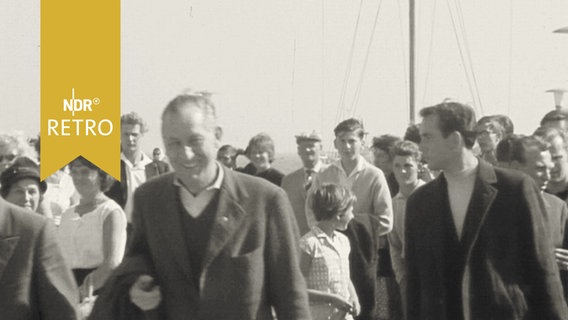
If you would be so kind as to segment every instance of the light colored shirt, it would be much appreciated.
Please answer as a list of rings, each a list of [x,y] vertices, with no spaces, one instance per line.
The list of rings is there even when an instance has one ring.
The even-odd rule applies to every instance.
[[[221,187],[223,180],[224,176],[224,172],[220,164],[217,161],[217,175],[213,183],[202,191],[195,195],[188,191],[186,187],[177,179],[174,180],[174,185],[179,187],[178,189],[181,202],[185,210],[194,218],[200,216],[207,206],[218,192]]]
[[[124,209],[129,223],[132,219],[133,203],[134,201],[133,196],[134,192],[140,185],[146,181],[145,166],[153,161],[153,160],[141,152],[141,157],[135,163],[131,163],[123,153],[121,153],[121,160],[123,160],[125,164],[126,175],[127,183],[127,200]]]
[[[300,239],[300,249],[312,258],[310,270],[306,279],[308,288],[316,290],[340,295],[346,299],[350,298],[349,289],[350,278],[349,259],[350,246],[348,238],[343,234],[334,231],[333,237],[330,237],[318,227],[316,226]]]
[[[449,202],[452,215],[458,238],[461,239],[464,224],[467,211],[473,192],[478,164],[475,164],[474,168],[461,172],[456,175],[449,175],[444,173],[447,183]]]
[[[405,227],[404,229],[405,219],[406,203],[408,198],[400,192],[392,198],[393,211],[393,230],[387,235],[391,251],[391,261],[397,282],[401,285],[406,277],[406,268],[404,256],[405,256],[404,249],[404,237]],[[417,188],[425,184],[422,180],[418,180]]]
[[[308,197],[311,197],[317,188],[325,183],[333,183],[341,185],[351,190],[357,199],[354,205],[353,211],[355,215],[360,214],[369,214],[378,218],[380,223],[378,232],[381,236],[391,231],[393,218],[391,197],[386,179],[382,171],[368,162],[361,156],[359,156],[358,164],[348,176],[341,165],[341,161],[337,161],[333,163],[327,168],[320,172],[314,179],[312,186],[308,192]],[[306,203],[306,216],[310,227],[317,225],[311,206],[311,202],[309,199]]]
[[[108,199],[91,211],[82,215],[76,214],[76,204],[63,212],[58,230],[58,240],[65,260],[67,264],[71,269],[80,268],[95,268],[102,264],[104,260],[103,240],[103,227],[105,218],[113,211],[120,211],[124,220],[124,225],[126,226],[126,217],[120,206],[114,200]],[[126,243],[126,227],[123,232],[119,235],[118,246],[123,250],[121,256],[123,255]]]

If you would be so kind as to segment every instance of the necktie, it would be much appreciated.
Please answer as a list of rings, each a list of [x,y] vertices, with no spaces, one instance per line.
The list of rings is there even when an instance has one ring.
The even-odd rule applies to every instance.
[[[314,173],[315,175],[315,171],[311,169],[307,169],[305,170],[306,176],[304,186],[305,190],[309,190],[312,184]]]

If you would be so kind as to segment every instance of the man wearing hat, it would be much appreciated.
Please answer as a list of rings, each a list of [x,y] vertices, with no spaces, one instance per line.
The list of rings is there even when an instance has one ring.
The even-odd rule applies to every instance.
[[[304,133],[296,135],[296,139],[298,154],[303,163],[303,167],[285,176],[282,181],[282,187],[286,192],[292,205],[301,236],[310,230],[305,212],[305,204],[307,191],[311,185],[312,180],[315,175],[327,167],[321,160],[322,144],[322,138],[316,131],[309,134]]]
[[[44,194],[47,189],[47,185],[45,181],[40,181],[39,166],[31,159],[24,157],[20,157],[0,175],[0,195],[9,202],[37,213]]]

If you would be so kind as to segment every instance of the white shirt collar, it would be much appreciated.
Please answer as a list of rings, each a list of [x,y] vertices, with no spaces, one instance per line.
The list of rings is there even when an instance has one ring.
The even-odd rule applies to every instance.
[[[215,190],[219,190],[221,187],[224,177],[224,171],[220,163],[216,161],[215,161],[217,168],[217,175],[215,179],[212,184],[205,188],[204,191]],[[182,187],[183,189],[188,190],[177,176],[174,180],[173,184],[176,186]]]
[[[367,161],[363,156],[359,155],[356,167],[353,169],[349,176],[351,176],[365,169],[367,165]],[[340,170],[345,173],[346,177],[347,176],[341,162],[341,159],[334,161],[331,165],[336,167]]]

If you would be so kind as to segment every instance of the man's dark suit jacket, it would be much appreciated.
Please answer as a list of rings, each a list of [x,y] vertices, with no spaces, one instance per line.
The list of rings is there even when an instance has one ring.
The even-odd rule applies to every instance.
[[[159,160],[158,162],[153,161],[145,166],[145,168],[146,178],[149,179],[166,173],[171,171],[170,168],[169,164],[163,161]]]
[[[546,233],[543,218],[544,205],[537,186],[528,176],[519,173],[493,167],[480,159],[473,193],[468,209],[461,242],[466,251],[465,267],[461,282],[462,304],[465,319],[494,320],[513,319],[568,319],[568,315],[564,301],[549,237]],[[448,297],[444,297],[443,215],[450,212],[446,181],[442,173],[438,178],[418,189],[410,197],[407,204],[406,237],[406,256],[408,271],[407,320],[422,319],[445,320]]]
[[[139,261],[149,261],[149,268],[161,290],[162,302],[157,313],[162,315],[158,319],[220,319],[233,320],[273,319],[270,306],[274,307],[279,320],[310,319],[306,284],[299,267],[298,242],[299,237],[293,213],[286,195],[283,190],[264,180],[229,170],[223,167],[224,177],[219,193],[217,207],[198,285],[193,279],[189,255],[179,221],[182,207],[174,181],[175,174],[171,173],[149,180],[135,191],[133,219],[134,229],[133,239],[129,252],[113,278],[120,279],[118,272],[127,275],[145,269]],[[110,290],[105,290],[97,301],[92,319],[110,320],[117,319],[121,310],[129,310],[130,308],[114,304],[108,297]],[[129,282],[117,287],[129,288],[135,278],[126,276]],[[117,300],[129,301],[116,296]]]
[[[0,319],[13,320],[57,320],[78,319],[76,308],[78,304],[79,297],[76,284],[72,274],[65,264],[55,238],[55,231],[51,221],[43,217],[8,203],[0,197]]]

